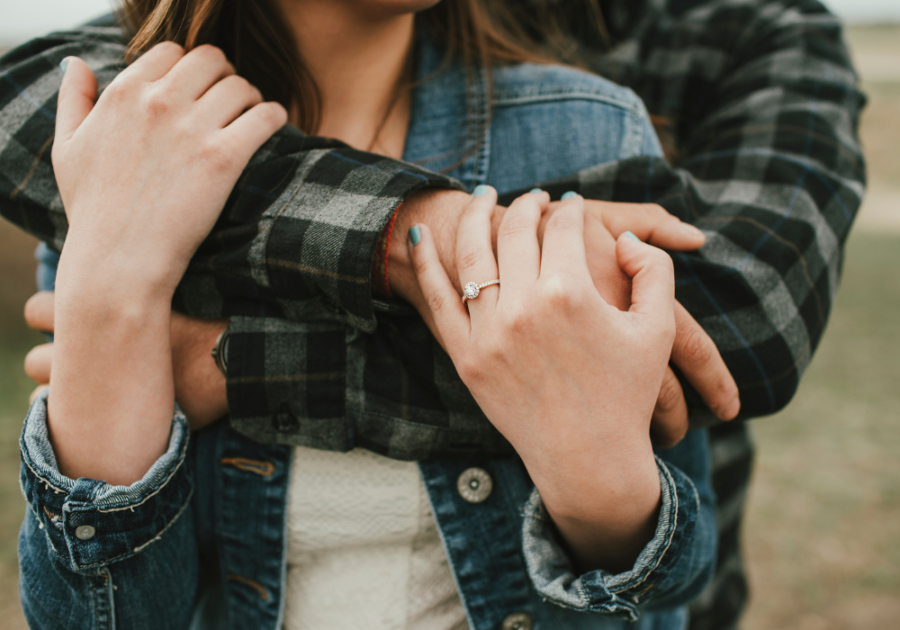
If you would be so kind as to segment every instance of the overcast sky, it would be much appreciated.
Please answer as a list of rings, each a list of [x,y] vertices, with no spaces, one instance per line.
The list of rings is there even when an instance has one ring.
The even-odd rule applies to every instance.
[[[68,27],[109,11],[113,0],[0,0],[0,45],[10,45],[50,31]],[[900,0],[825,0],[826,5],[849,21],[900,21]]]

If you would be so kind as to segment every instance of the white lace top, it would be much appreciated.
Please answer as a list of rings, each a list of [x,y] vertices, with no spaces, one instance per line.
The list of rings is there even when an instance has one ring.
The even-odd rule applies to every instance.
[[[468,624],[416,463],[392,460],[361,449],[344,454],[298,447],[294,453],[288,513],[288,566],[284,630],[466,630]]]

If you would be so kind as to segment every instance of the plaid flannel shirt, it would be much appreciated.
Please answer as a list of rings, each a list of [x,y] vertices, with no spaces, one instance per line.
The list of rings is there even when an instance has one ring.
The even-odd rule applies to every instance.
[[[669,119],[680,159],[674,164],[644,157],[600,166],[542,186],[555,195],[572,188],[591,198],[628,202],[655,202],[707,232],[707,245],[698,252],[674,255],[677,297],[713,338],[741,389],[743,418],[773,413],[788,403],[823,331],[839,279],[843,245],[864,190],[865,170],[855,128],[863,102],[838,23],[816,0],[608,0],[602,3],[615,43],[610,50],[582,41],[579,52],[597,72],[632,88],[644,99],[649,111]],[[213,233],[198,252],[176,294],[175,307],[194,316],[231,317],[234,333],[229,348],[229,404],[233,426],[257,439],[336,449],[364,446],[390,456],[408,459],[508,451],[508,445],[487,423],[424,326],[401,305],[373,300],[369,276],[372,256],[381,230],[405,197],[423,187],[462,187],[459,183],[416,166],[367,154],[284,128],[257,153],[232,194]],[[76,54],[89,63],[103,86],[123,68],[124,41],[117,27],[100,24],[38,39],[6,55],[0,65],[0,214],[59,250],[68,228],[50,162],[61,58]],[[753,449],[743,424],[714,426],[712,436],[721,541],[718,575],[693,610],[692,629],[725,628],[734,623],[747,594],[738,553],[739,526]],[[694,392],[687,388],[694,425],[713,422]],[[558,11],[575,22],[582,18],[559,2]]]

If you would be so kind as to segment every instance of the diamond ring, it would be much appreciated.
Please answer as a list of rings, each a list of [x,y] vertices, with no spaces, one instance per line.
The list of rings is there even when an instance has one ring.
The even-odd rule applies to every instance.
[[[478,297],[481,289],[491,285],[500,284],[500,280],[498,279],[478,284],[471,282],[467,283],[464,287],[463,292],[462,301],[472,300]]]

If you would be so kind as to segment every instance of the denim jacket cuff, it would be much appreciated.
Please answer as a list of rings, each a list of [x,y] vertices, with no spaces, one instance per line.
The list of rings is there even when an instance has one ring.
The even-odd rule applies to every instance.
[[[575,610],[615,614],[631,621],[638,620],[638,606],[652,605],[653,598],[669,590],[666,584],[683,582],[687,577],[677,568],[684,549],[690,545],[700,510],[699,496],[693,483],[684,473],[656,457],[661,487],[661,505],[655,534],[645,547],[630,570],[616,575],[600,569],[577,576],[567,553],[558,540],[558,536],[537,489],[533,490],[525,507],[523,530],[524,554],[530,579],[542,597],[563,607]]]
[[[21,488],[32,515],[46,534],[51,553],[75,572],[91,572],[139,553],[166,533],[189,506],[193,488],[189,470],[185,463],[190,433],[187,419],[176,404],[168,448],[141,479],[130,486],[117,486],[86,478],[73,480],[60,473],[49,437],[47,422],[47,392],[32,404],[25,421],[20,443],[22,463],[20,473]]]

